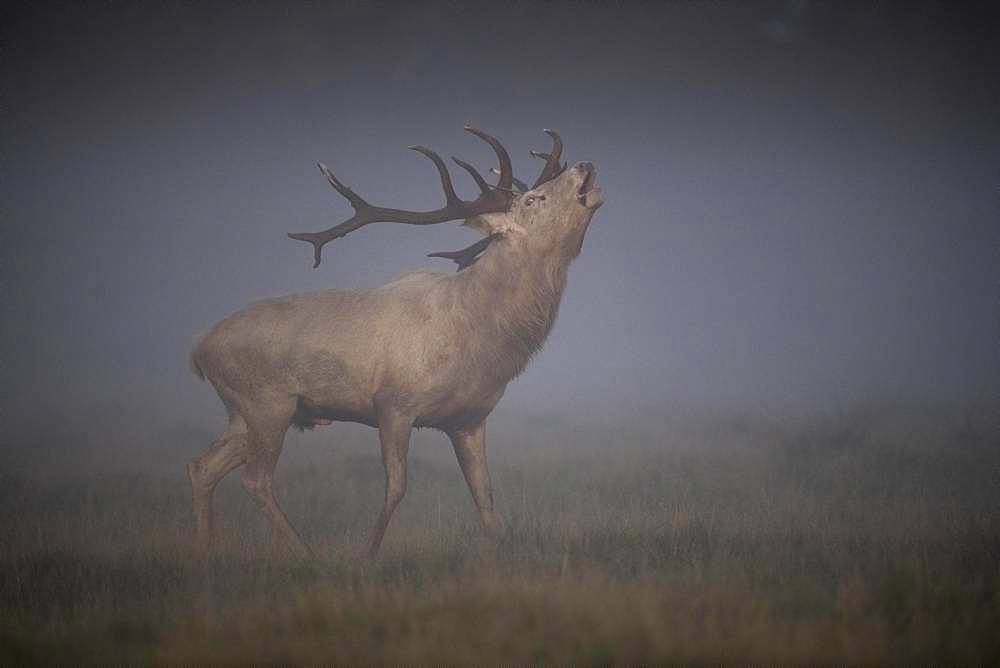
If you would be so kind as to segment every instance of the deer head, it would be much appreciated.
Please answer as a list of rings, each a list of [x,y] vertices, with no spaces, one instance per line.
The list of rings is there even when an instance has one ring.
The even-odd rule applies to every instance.
[[[445,206],[433,211],[419,212],[375,206],[369,203],[345,185],[322,163],[318,165],[332,187],[349,201],[356,214],[343,223],[318,233],[289,233],[290,238],[311,243],[314,248],[314,268],[320,265],[323,245],[370,223],[385,222],[426,225],[458,220],[486,235],[484,239],[462,250],[430,253],[429,257],[440,257],[456,261],[460,270],[472,264],[493,241],[503,236],[512,236],[541,252],[562,252],[573,258],[579,253],[585,232],[593,213],[603,202],[600,190],[595,187],[596,171],[590,162],[579,163],[569,170],[561,163],[562,141],[556,131],[543,130],[554,139],[551,153],[530,152],[546,161],[542,171],[531,188],[514,178],[509,154],[495,137],[467,125],[464,129],[489,143],[496,153],[500,166],[498,183],[492,187],[473,166],[457,158],[451,158],[470,174],[480,189],[480,197],[471,201],[462,200],[456,194],[446,165],[438,154],[422,145],[409,147],[431,159],[438,171],[446,199]]]
[[[540,254],[557,252],[573,259],[579,254],[584,236],[594,213],[603,203],[602,193],[596,186],[596,170],[590,162],[584,162],[562,171],[555,177],[543,181],[513,198],[506,212],[483,214],[464,223],[478,229],[493,240],[501,236],[520,237],[523,243]]]

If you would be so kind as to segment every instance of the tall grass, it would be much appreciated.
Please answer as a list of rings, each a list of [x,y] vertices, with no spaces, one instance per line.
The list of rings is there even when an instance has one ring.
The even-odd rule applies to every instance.
[[[804,420],[744,418],[682,419],[651,426],[509,428],[499,431],[492,444],[497,497],[512,526],[508,537],[496,544],[479,534],[468,492],[442,440],[423,433],[413,449],[410,491],[388,532],[382,555],[375,563],[360,558],[364,537],[382,498],[382,472],[372,438],[325,447],[338,433],[290,438],[288,461],[279,471],[278,494],[288,514],[320,554],[315,561],[294,561],[269,549],[266,526],[232,479],[218,491],[219,543],[213,557],[199,561],[190,551],[189,489],[180,474],[186,457],[211,438],[156,452],[158,464],[101,465],[53,476],[22,466],[0,479],[0,664],[211,663],[710,663],[996,663],[1000,658],[1000,431],[993,417],[864,408]]]

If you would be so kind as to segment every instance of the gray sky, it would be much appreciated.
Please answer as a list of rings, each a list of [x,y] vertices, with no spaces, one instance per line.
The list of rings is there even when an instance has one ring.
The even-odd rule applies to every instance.
[[[320,159],[370,201],[411,209],[436,208],[443,198],[431,163],[404,147],[417,143],[490,167],[490,148],[460,130],[469,121],[503,140],[522,179],[532,180],[540,167],[527,150],[548,148],[545,126],[562,133],[569,161],[593,160],[606,198],[573,270],[558,323],[543,353],[510,388],[502,408],[512,412],[658,415],[676,405],[731,406],[918,396],[994,402],[1000,393],[1000,101],[998,68],[984,16],[952,13],[945,3],[829,3],[801,2],[557,3],[500,2],[474,7],[456,2],[417,6],[348,2],[309,6],[128,3],[20,10],[3,22],[2,243],[4,418],[72,415],[98,405],[182,423],[219,415],[217,399],[187,371],[186,355],[194,334],[251,300],[287,292],[380,284],[409,269],[452,267],[424,257],[428,251],[459,248],[478,237],[452,223],[430,228],[375,224],[329,246],[315,271],[308,246],[287,239],[284,232],[321,230],[352,213],[314,167]],[[453,169],[460,193],[474,195],[474,185]]]

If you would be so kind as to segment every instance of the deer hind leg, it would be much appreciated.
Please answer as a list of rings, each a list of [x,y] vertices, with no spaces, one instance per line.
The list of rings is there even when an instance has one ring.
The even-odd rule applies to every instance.
[[[407,483],[407,457],[413,420],[396,414],[380,415],[378,427],[386,482],[384,505],[372,531],[369,543],[369,556],[373,558],[377,553],[392,515],[405,494]]]
[[[230,422],[224,433],[201,455],[190,462],[187,469],[192,488],[193,508],[196,526],[195,543],[197,550],[202,553],[207,552],[211,544],[213,531],[213,517],[212,500],[216,485],[230,472],[244,462],[246,454],[247,438],[246,423],[236,415]]]
[[[492,489],[492,485],[487,463],[485,440],[485,421],[473,428],[448,432],[460,466],[470,490],[480,516],[483,526],[496,535],[502,535],[506,530],[506,524],[502,515],[495,510]]]
[[[294,410],[293,404],[287,413],[262,419],[258,417],[250,421],[248,434],[249,438],[246,464],[242,473],[241,483],[245,490],[268,519],[274,540],[285,547],[297,558],[309,558],[313,554],[293,527],[275,499],[272,487],[273,473],[281,453],[286,432],[289,426],[289,420]]]

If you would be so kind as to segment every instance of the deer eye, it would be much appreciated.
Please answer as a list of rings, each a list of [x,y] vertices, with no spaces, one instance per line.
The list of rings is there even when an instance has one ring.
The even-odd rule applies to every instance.
[[[535,201],[535,197],[533,196],[529,196],[525,198],[524,205],[527,206],[531,206]]]

